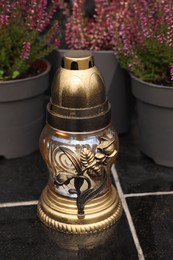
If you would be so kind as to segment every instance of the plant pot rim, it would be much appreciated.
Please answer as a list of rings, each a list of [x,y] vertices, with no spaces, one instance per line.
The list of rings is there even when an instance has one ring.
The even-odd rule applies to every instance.
[[[38,59],[39,61],[44,63],[45,65],[46,63],[46,69],[42,72],[36,75],[27,77],[25,78],[18,79],[6,80],[0,80],[0,85],[10,84],[11,82],[11,84],[21,82],[22,80],[22,82],[31,80],[32,78],[33,80],[41,77],[45,74],[46,74],[50,71],[51,67],[51,65],[47,60],[43,59]]]
[[[132,92],[135,97],[139,100],[141,101],[149,104],[167,108],[173,108],[173,101],[172,103],[173,97],[173,87],[159,85],[150,83],[146,81],[143,81],[132,75],[131,74],[132,82]]]
[[[142,80],[139,78],[130,73],[131,78],[132,78],[142,83],[143,84],[151,86],[149,87],[157,88],[172,89],[173,89],[173,87],[172,86],[162,85],[156,84],[143,80]]]
[[[51,68],[51,65],[49,61],[43,60],[39,60],[40,66],[42,65],[41,69],[46,69],[44,71],[37,75],[32,76],[27,78],[21,79],[12,80],[0,81],[0,103],[3,102],[8,102],[26,99],[30,98],[37,95],[43,94],[44,92],[48,87],[48,82],[49,72]],[[47,82],[47,84],[43,83]],[[44,68],[43,67],[44,64]]]

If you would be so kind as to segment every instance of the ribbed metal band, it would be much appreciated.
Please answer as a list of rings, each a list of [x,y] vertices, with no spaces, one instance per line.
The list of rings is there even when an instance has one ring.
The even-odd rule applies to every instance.
[[[98,129],[101,129],[105,127],[110,123],[111,119],[111,107],[109,103],[107,105],[107,110],[92,114],[92,113],[88,116],[70,116],[63,114],[58,114],[58,113],[51,110],[51,104],[49,103],[47,107],[47,121],[51,126],[60,130],[66,131],[79,132],[94,131]],[[86,114],[86,110],[82,112]],[[82,113],[81,109],[79,113]],[[94,107],[93,110],[95,109]]]

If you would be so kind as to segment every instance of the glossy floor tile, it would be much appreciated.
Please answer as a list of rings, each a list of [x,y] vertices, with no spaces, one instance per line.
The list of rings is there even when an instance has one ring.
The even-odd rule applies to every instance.
[[[48,179],[48,172],[45,164],[41,157],[40,152],[38,151],[30,155],[17,159],[7,160],[0,157],[0,203],[11,202],[22,201],[26,201],[38,199],[40,195],[42,190],[46,184]]]
[[[160,259],[165,260],[169,260],[173,259],[173,206],[172,208],[173,202],[173,195],[168,195],[160,196],[148,196],[131,198],[127,198],[127,202],[129,207],[139,240],[146,260],[151,260],[149,259],[158,260]]]
[[[36,206],[27,206],[23,207],[0,208],[0,259],[51,259],[49,260],[58,259],[80,259],[78,260],[89,259],[98,260],[115,259],[119,260],[124,259],[134,260],[138,259],[136,249],[129,228],[127,220],[124,214],[123,215],[117,224],[106,230],[95,234],[87,235],[66,235],[50,229],[42,225],[36,215]]]

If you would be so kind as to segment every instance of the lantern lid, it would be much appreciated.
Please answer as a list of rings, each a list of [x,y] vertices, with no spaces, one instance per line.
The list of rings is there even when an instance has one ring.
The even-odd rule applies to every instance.
[[[59,70],[55,74],[51,89],[51,97],[47,109],[47,121],[51,126],[60,130],[80,132],[92,131],[106,127],[110,123],[111,117],[111,108],[106,96],[104,81],[98,69],[94,64],[94,58],[91,52],[87,51],[79,51],[75,50],[73,51],[69,51],[65,53],[62,59],[62,64]]]

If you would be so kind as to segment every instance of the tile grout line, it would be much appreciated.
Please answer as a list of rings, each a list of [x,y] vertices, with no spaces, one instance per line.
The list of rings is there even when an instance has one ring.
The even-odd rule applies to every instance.
[[[127,218],[131,232],[138,254],[139,258],[139,260],[145,260],[144,255],[138,239],[134,224],[133,223],[132,219],[127,203],[123,192],[121,186],[118,176],[115,166],[114,164],[112,167],[112,173],[117,189],[118,192],[122,203],[123,208]]]
[[[161,192],[163,191],[159,191],[157,192],[153,192],[139,193],[134,193],[124,194],[124,195],[125,198],[132,197],[148,196],[153,196],[168,195],[173,195],[173,191],[169,191],[163,192],[165,191]]]
[[[123,193],[124,198],[137,197],[150,196],[154,196],[169,195],[173,195],[173,191],[169,191],[165,192],[160,191],[158,192],[154,192],[138,193],[133,193],[125,194]],[[26,206],[33,205],[37,205],[38,203],[38,201],[36,200],[32,200],[34,201],[30,201],[14,202],[0,203],[0,208],[9,207]]]
[[[160,191],[158,192],[154,192],[138,193],[133,193],[125,194],[123,193],[124,198],[137,197],[150,196],[154,196],[169,195],[173,195],[173,191],[164,192]],[[25,206],[36,205],[38,204],[38,200],[34,200],[32,201],[13,202],[1,203],[0,204],[0,208],[9,207]],[[119,183],[119,180],[118,181]]]
[[[32,200],[34,201],[30,201],[16,202],[12,202],[4,203],[0,203],[0,208],[11,207],[25,206],[36,205],[38,204],[38,201],[36,200]]]

